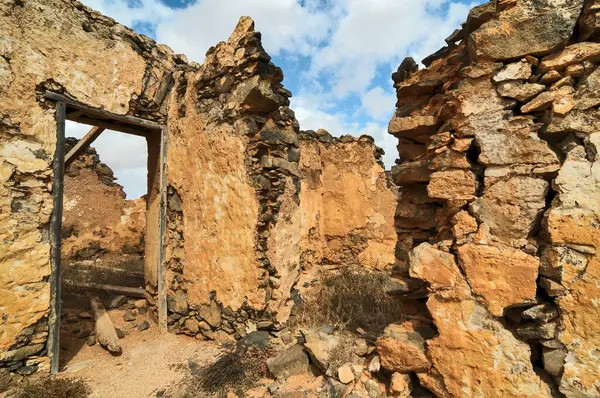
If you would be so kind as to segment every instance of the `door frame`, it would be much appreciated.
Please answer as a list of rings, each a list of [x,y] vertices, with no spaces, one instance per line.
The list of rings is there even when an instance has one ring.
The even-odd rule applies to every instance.
[[[151,134],[160,134],[160,159],[158,159],[160,176],[160,205],[157,225],[159,236],[158,242],[159,246],[157,262],[157,300],[158,322],[161,331],[167,331],[166,275],[165,264],[166,242],[167,161],[167,149],[168,133],[166,125],[133,116],[113,114],[102,109],[88,106],[56,92],[48,91],[43,95],[46,99],[55,103],[56,133],[56,148],[53,160],[53,210],[50,222],[50,240],[51,248],[50,252],[51,274],[49,279],[50,285],[50,311],[48,319],[48,329],[47,354],[51,362],[50,370],[52,375],[59,372],[61,300],[61,271],[62,229],[65,150],[65,131],[66,119],[81,123],[145,137]]]

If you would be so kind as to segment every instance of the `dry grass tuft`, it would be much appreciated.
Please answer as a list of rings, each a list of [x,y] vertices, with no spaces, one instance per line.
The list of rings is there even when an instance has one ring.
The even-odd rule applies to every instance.
[[[370,273],[363,270],[345,268],[339,273],[325,279],[317,293],[310,297],[305,297],[303,301],[291,322],[292,326],[317,328],[325,324],[331,325],[341,330],[347,330],[353,332],[360,328],[370,335],[379,336],[388,325],[402,318],[403,312],[402,301],[385,293],[385,285],[389,275],[385,273]]]
[[[270,356],[269,352],[254,348],[250,348],[244,352],[230,352],[220,357],[216,362],[201,370],[187,381],[186,398],[197,397],[199,392],[204,392],[220,396],[226,396],[228,391],[233,391],[239,396],[244,397],[246,391],[257,386],[259,380],[268,376],[268,370],[266,361]]]
[[[85,398],[89,396],[90,390],[87,384],[83,380],[62,379],[51,377],[47,377],[33,381],[25,381],[24,384],[16,388],[12,397],[17,398]]]

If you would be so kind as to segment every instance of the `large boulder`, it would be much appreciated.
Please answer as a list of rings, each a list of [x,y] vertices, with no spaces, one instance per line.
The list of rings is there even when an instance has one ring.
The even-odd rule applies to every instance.
[[[458,256],[461,267],[464,271],[473,292],[479,296],[486,305],[491,314],[497,316],[503,316],[505,309],[511,306],[520,305],[533,302],[535,298],[537,287],[536,281],[538,274],[539,263],[538,259],[519,250],[506,246],[492,246],[473,244],[467,244],[458,248]]]
[[[297,344],[282,352],[278,356],[267,360],[267,366],[270,373],[278,379],[307,373],[309,370],[309,361],[308,356],[301,345]]]
[[[502,12],[498,17],[487,22],[469,36],[469,52],[473,60],[509,60],[518,59],[528,55],[543,55],[548,54],[566,45],[572,36],[583,7],[584,0],[525,0],[517,2],[516,6]]]

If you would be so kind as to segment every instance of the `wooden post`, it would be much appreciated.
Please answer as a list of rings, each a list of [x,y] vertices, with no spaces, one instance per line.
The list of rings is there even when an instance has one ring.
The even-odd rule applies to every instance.
[[[66,104],[63,102],[56,102],[56,134],[57,140],[55,153],[53,161],[53,209],[50,226],[50,238],[51,248],[50,257],[51,265],[50,288],[50,311],[48,323],[49,331],[47,346],[48,355],[51,360],[51,374],[55,374],[59,371],[60,331],[61,295],[61,245],[62,223],[64,177],[65,137],[65,126]]]
[[[161,332],[167,332],[167,295],[166,288],[167,284],[166,277],[165,261],[166,253],[166,218],[167,196],[167,147],[168,137],[167,128],[163,127],[161,131],[160,166],[160,197],[159,220],[159,248],[157,277],[158,289],[158,321]]]
[[[100,299],[95,295],[91,300],[90,306],[95,320],[95,332],[97,341],[110,352],[114,354],[121,354],[122,352],[118,336],[109,315],[105,309]]]
[[[101,127],[93,127],[68,153],[65,158],[65,169],[69,166],[75,158],[76,158],[88,148],[99,136],[105,129]]]

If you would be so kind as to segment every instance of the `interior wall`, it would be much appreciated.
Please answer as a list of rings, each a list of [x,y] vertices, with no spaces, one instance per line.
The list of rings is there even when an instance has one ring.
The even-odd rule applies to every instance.
[[[302,232],[302,253],[306,268],[313,268],[322,264],[348,266],[353,265],[382,270],[391,268],[395,262],[395,248],[397,239],[394,223],[394,214],[397,198],[394,192],[389,188],[384,168],[377,162],[378,153],[371,137],[333,139],[330,135],[312,135],[306,134],[302,136],[300,148],[300,167],[303,177],[301,183]]]

